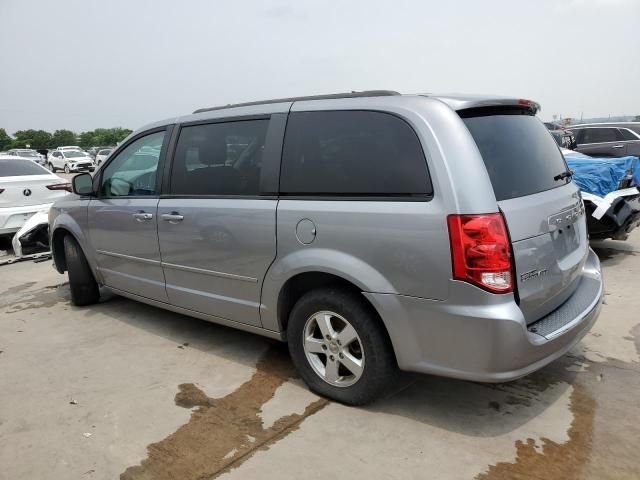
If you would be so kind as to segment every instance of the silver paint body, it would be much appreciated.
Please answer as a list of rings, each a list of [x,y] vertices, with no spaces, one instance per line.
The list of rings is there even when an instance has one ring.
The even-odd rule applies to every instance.
[[[404,370],[437,374],[480,381],[504,381],[522,376],[559,357],[581,339],[596,319],[603,292],[598,259],[589,248],[584,215],[574,215],[581,201],[573,183],[533,195],[497,202],[486,168],[474,140],[455,110],[484,105],[514,105],[517,98],[412,95],[300,101],[240,107],[204,112],[152,124],[131,135],[162,126],[251,115],[327,110],[372,110],[393,113],[412,125],[424,149],[435,195],[428,201],[261,198],[177,198],[168,196],[107,200],[70,195],[55,204],[50,215],[50,232],[65,229],[78,239],[99,282],[128,297],[182,313],[284,340],[284,321],[278,313],[278,299],[286,282],[298,274],[315,271],[333,274],[355,285],[376,309],[389,334],[399,366]],[[511,238],[516,267],[517,294],[492,294],[472,285],[453,280],[446,215],[457,213],[477,214],[503,211]],[[565,312],[572,317],[552,339],[527,331],[528,325],[571,303],[566,301],[592,284],[597,281],[597,293],[577,311]],[[142,210],[153,217],[140,222],[131,215]],[[170,222],[162,216],[178,213],[183,219]],[[108,159],[116,158],[120,146]]]

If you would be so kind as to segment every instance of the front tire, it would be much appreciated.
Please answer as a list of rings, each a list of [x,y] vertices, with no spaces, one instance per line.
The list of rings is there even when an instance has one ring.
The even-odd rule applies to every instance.
[[[49,170],[53,173],[57,172],[56,171],[56,170],[52,163],[49,163],[48,166],[49,166]]]
[[[83,306],[93,304],[98,302],[100,297],[99,288],[92,273],[85,256],[77,241],[70,235],[64,236],[64,249],[71,293],[71,300],[74,305],[79,306]]]
[[[64,171],[67,175],[68,174],[70,173],[70,169],[67,163],[64,167]]]
[[[291,312],[287,329],[289,350],[294,364],[303,379],[314,392],[349,405],[364,405],[380,397],[391,385],[397,371],[397,365],[390,342],[374,310],[358,295],[335,288],[323,288],[306,293],[296,304]]]

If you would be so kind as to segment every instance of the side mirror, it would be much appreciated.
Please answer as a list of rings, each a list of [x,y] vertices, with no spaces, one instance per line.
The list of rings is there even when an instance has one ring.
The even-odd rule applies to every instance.
[[[73,177],[72,182],[73,192],[79,195],[84,196],[88,196],[93,194],[93,179],[91,175],[87,173],[82,173]]]

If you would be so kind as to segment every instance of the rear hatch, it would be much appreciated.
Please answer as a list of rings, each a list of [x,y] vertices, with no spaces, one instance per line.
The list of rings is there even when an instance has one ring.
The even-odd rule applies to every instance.
[[[506,221],[514,255],[516,296],[527,323],[532,323],[554,310],[570,297],[577,287],[581,270],[588,254],[588,240],[583,205],[578,188],[570,179],[562,174],[567,172],[567,166],[553,138],[544,125],[526,108],[481,108],[458,112],[474,138],[488,171],[499,207]]]

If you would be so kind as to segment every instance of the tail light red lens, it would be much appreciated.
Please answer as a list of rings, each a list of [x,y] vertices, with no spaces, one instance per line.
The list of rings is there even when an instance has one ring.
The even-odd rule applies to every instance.
[[[448,215],[448,226],[450,238],[454,279],[468,282],[493,293],[507,293],[513,291],[513,267],[510,244],[504,219],[500,213],[478,215]]]
[[[47,185],[46,188],[50,190],[64,190],[69,192],[73,192],[71,183],[59,183],[57,184]]]

